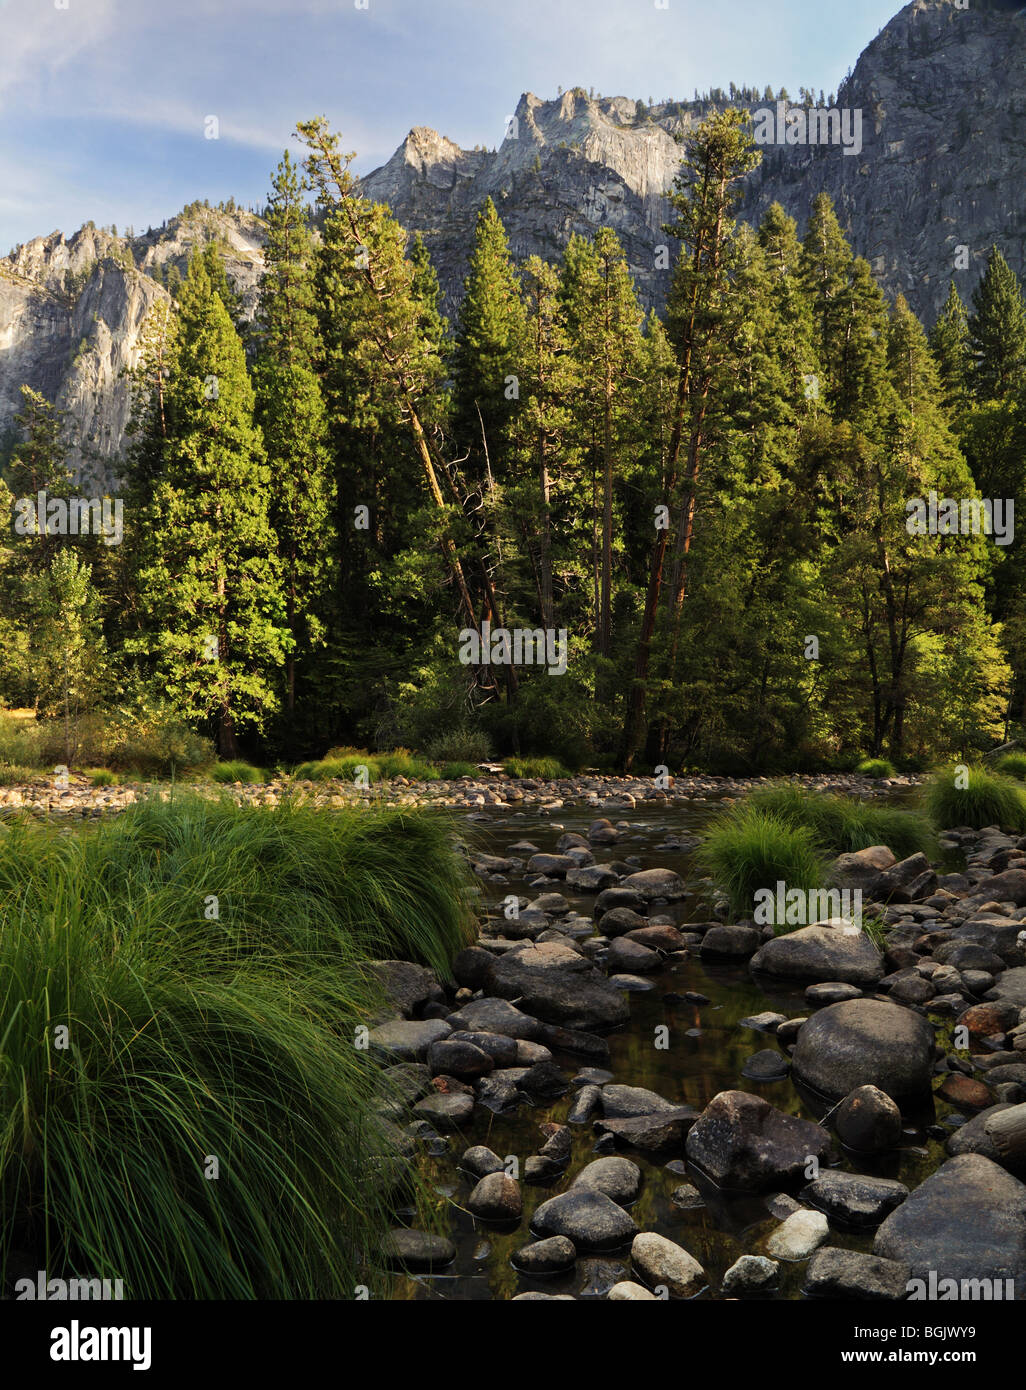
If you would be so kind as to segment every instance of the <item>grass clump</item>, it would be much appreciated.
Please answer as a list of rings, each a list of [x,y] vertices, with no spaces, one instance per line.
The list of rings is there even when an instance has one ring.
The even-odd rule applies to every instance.
[[[477,778],[481,774],[476,764],[456,761],[444,764],[440,770],[442,780],[456,780],[462,778]]]
[[[210,776],[213,781],[222,784],[242,783],[247,784],[260,784],[267,781],[266,771],[242,760],[227,760],[216,763],[210,770]]]
[[[422,781],[437,780],[439,776],[438,768],[431,763],[405,748],[398,748],[390,752],[376,754],[377,761],[385,778],[404,777],[412,781]]]
[[[700,867],[728,897],[731,910],[735,916],[751,916],[755,907],[755,893],[761,889],[775,890],[778,882],[784,882],[789,890],[809,891],[823,887],[826,867],[822,850],[809,827],[795,824],[781,815],[759,808],[748,802],[731,807],[714,822],[695,859]]]
[[[484,731],[461,726],[435,738],[427,746],[425,751],[429,760],[436,764],[466,763],[475,764],[490,760],[492,756],[492,748],[490,739]]]
[[[507,759],[503,765],[504,772],[513,779],[526,778],[544,780],[556,780],[573,775],[554,757],[523,757],[515,756]]]
[[[1020,753],[1010,753],[1002,758],[996,765],[996,770],[1000,775],[1013,777],[1020,781],[1026,780],[1026,754]]]
[[[965,826],[979,829],[990,824],[1020,831],[1026,829],[1026,793],[1014,780],[978,766],[970,767],[960,765],[937,773],[926,785],[923,796],[923,804],[934,822],[942,828]]]
[[[886,759],[880,758],[871,758],[863,761],[856,766],[856,773],[874,779],[883,779],[894,778],[897,774],[894,765]]]
[[[106,768],[88,770],[86,774],[91,787],[96,788],[117,785],[120,780],[117,774]]]
[[[364,772],[368,782],[380,781],[382,777],[381,765],[367,752],[347,751],[343,753],[330,753],[323,759],[304,763],[296,767],[294,774],[295,779],[319,782],[334,780],[353,782]]]
[[[891,806],[878,805],[837,795],[809,792],[795,785],[783,784],[759,789],[750,795],[746,804],[778,816],[792,825],[807,828],[823,852],[831,857],[877,845],[887,845],[900,860],[920,851],[929,856],[937,851],[936,839],[929,822],[919,813]]]
[[[0,1062],[0,1284],[13,1251],[28,1253],[52,1275],[123,1279],[128,1298],[350,1298],[355,1282],[383,1282],[382,1251],[394,1192],[409,1170],[384,1135],[378,1107],[390,1098],[381,1068],[351,1039],[381,1000],[365,960],[381,956],[419,958],[441,971],[470,934],[467,880],[444,819],[400,813],[324,812],[299,804],[242,808],[178,794],[67,834],[48,824],[14,823],[0,841]],[[206,1178],[208,1155],[219,1161],[219,1181]]]

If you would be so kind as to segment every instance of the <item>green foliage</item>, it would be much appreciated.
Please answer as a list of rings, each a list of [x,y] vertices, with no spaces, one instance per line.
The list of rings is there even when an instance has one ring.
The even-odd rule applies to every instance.
[[[96,788],[117,785],[120,780],[117,774],[108,769],[103,768],[90,770],[86,773],[91,787]]]
[[[556,759],[549,757],[513,757],[506,760],[503,765],[504,772],[510,777],[517,779],[555,780],[569,777],[573,775]]]
[[[1026,830],[1026,793],[1013,779],[987,771],[983,767],[961,765],[937,772],[924,789],[923,797],[924,807],[936,825],[942,828],[968,827],[979,828],[990,825],[1018,831]]]
[[[895,807],[854,800],[843,796],[810,792],[792,784],[780,784],[758,789],[743,804],[809,831],[824,854],[831,857],[881,844],[888,846],[900,860],[920,851],[928,855],[936,852],[936,841],[930,826],[920,814]]]
[[[485,731],[462,726],[441,734],[425,746],[425,754],[430,761],[435,763],[460,762],[470,764],[488,761],[492,755],[491,741]]]
[[[477,765],[473,763],[455,761],[444,763],[440,770],[440,775],[443,780],[455,780],[463,778],[475,779],[480,777],[480,771]]]
[[[12,825],[0,846],[0,1025],[5,1064],[0,1077],[0,1193],[8,1218],[0,1235],[0,1274],[15,1252],[29,1249],[48,1272],[124,1280],[133,1298],[346,1298],[361,1279],[387,1288],[381,1256],[395,1193],[411,1179],[378,1115],[392,1098],[377,1061],[351,1045],[353,1030],[381,1005],[365,959],[396,956],[422,960],[441,972],[471,934],[466,873],[441,820],[404,814],[334,815],[299,806],[240,808],[178,797],[171,803],[154,802],[70,835],[39,824]],[[212,1153],[221,1162],[220,1182],[210,1181],[203,1167]],[[218,916],[203,915],[216,897]]]
[[[231,760],[216,762],[210,770],[210,776],[214,782],[229,784],[231,783],[260,784],[268,780],[265,770],[241,760]]]
[[[1013,777],[1020,781],[1026,781],[1026,753],[1011,753],[1006,755],[997,762],[995,771],[1004,776]]]
[[[865,760],[858,764],[856,770],[860,775],[876,779],[894,778],[897,774],[893,764],[886,759],[880,758],[872,758]]]
[[[731,808],[714,821],[696,855],[696,863],[727,896],[734,916],[750,916],[755,909],[755,893],[761,889],[776,890],[777,882],[784,882],[789,890],[809,891],[824,886],[825,864],[823,853],[812,830],[789,819],[748,802]]]
[[[405,748],[398,748],[388,752],[376,754],[376,760],[381,769],[381,775],[385,778],[404,777],[412,781],[436,780],[439,775],[437,767]]]

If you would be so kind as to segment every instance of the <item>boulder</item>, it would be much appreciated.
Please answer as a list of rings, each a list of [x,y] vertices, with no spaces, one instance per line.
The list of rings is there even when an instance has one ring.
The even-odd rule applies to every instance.
[[[451,1265],[456,1257],[456,1248],[451,1241],[443,1237],[410,1229],[402,1228],[391,1231],[385,1242],[385,1256],[392,1267],[414,1272],[431,1272]]]
[[[398,1012],[406,1019],[412,1018],[418,1009],[427,1003],[444,999],[444,993],[432,972],[411,962],[394,960],[378,960],[368,962],[368,968],[382,989],[393,1010]]]
[[[602,1088],[602,1107],[604,1116],[611,1119],[633,1117],[674,1110],[675,1103],[665,1099],[653,1091],[644,1088],[613,1084],[609,1084]]]
[[[792,1057],[792,1074],[826,1098],[839,1099],[861,1086],[873,1085],[896,1100],[922,1095],[931,1088],[934,1037],[931,1027],[922,1016],[899,1005],[870,998],[837,1003],[817,1012],[801,1029]]]
[[[616,907],[605,912],[601,917],[600,929],[602,934],[610,938],[617,938],[623,936],[632,931],[646,928],[648,924],[647,919],[629,908],[623,907]]]
[[[753,928],[733,925],[715,925],[704,934],[699,950],[703,957],[730,959],[743,959],[751,956],[758,951],[762,941],[762,933]]]
[[[880,1154],[896,1147],[902,1138],[902,1116],[899,1108],[889,1095],[874,1085],[863,1085],[857,1087],[846,1096],[835,1112],[834,1125],[838,1137],[847,1148],[859,1153]]]
[[[866,933],[817,924],[788,932],[765,943],[751,959],[750,968],[753,973],[762,973],[780,978],[837,982],[861,987],[875,985],[885,975],[882,956]]]
[[[481,1178],[467,1198],[467,1209],[477,1218],[501,1223],[519,1221],[522,1215],[523,1203],[518,1183],[503,1172],[493,1172]]]
[[[514,1267],[523,1272],[530,1275],[558,1273],[572,1268],[577,1258],[577,1253],[573,1242],[566,1237],[557,1236],[531,1243],[515,1251],[511,1258]]]
[[[651,1288],[665,1287],[671,1295],[681,1298],[691,1298],[701,1290],[707,1282],[703,1268],[691,1254],[672,1241],[655,1233],[641,1233],[634,1238],[631,1248],[631,1259],[633,1267]]]
[[[427,1064],[432,1076],[449,1075],[464,1079],[475,1079],[494,1070],[496,1061],[488,1052],[472,1043],[464,1041],[455,1041],[445,1038],[431,1044],[427,1056]]]
[[[519,946],[507,952],[494,963],[489,986],[501,998],[518,1000],[529,1013],[546,1022],[577,1030],[617,1027],[629,1018],[629,1007],[625,998],[588,960],[570,947],[555,943]]]
[[[529,873],[552,878],[565,878],[568,872],[576,867],[574,860],[568,856],[541,853],[533,855],[528,861],[526,868]]]
[[[425,1059],[432,1043],[447,1037],[452,1030],[451,1024],[446,1020],[433,1019],[421,1021],[395,1020],[383,1023],[370,1030],[368,1039],[372,1050],[397,1060],[413,1062]]]
[[[617,1144],[647,1152],[659,1154],[670,1152],[679,1153],[683,1151],[685,1137],[697,1119],[699,1114],[693,1107],[685,1105],[629,1118],[605,1119],[594,1120],[593,1127],[598,1134],[611,1136]]]
[[[874,891],[874,896],[881,900],[899,903],[914,903],[930,896],[937,888],[937,875],[924,854],[918,852],[884,871]]]
[[[721,1295],[728,1298],[746,1294],[762,1292],[772,1286],[778,1275],[780,1264],[763,1256],[743,1255],[724,1274],[721,1290]]]
[[[724,1091],[715,1096],[690,1129],[685,1146],[688,1160],[696,1165],[719,1187],[749,1191],[761,1191],[789,1184],[804,1176],[810,1156],[825,1164],[830,1144],[829,1134],[818,1125],[783,1113],[761,1098],[741,1091]]]
[[[809,1264],[805,1278],[805,1292],[812,1297],[865,1300],[904,1300],[907,1296],[907,1286],[911,1272],[908,1264],[850,1250],[831,1247],[816,1251]]]
[[[536,1209],[531,1222],[531,1230],[540,1237],[565,1236],[571,1240],[579,1252],[600,1252],[619,1248],[631,1241],[639,1230],[625,1211],[604,1193],[585,1187],[578,1187],[544,1202]]]
[[[909,1194],[909,1188],[895,1180],[849,1173],[841,1170],[827,1170],[803,1190],[802,1197],[834,1221],[852,1227],[871,1227],[880,1224]]]
[[[769,1237],[766,1247],[770,1255],[782,1260],[793,1262],[807,1259],[827,1238],[830,1230],[826,1216],[819,1212],[802,1209],[790,1215]]]
[[[471,1001],[459,1010],[449,1015],[446,1021],[455,1030],[488,1032],[500,1034],[516,1039],[543,1041],[546,1029],[542,1023],[502,999],[485,998]],[[490,960],[490,966],[495,963]]]
[[[869,898],[880,882],[884,871],[896,864],[895,856],[889,848],[881,845],[838,856],[830,866],[830,880],[838,889],[861,890]]]
[[[579,892],[597,892],[616,885],[618,881],[618,874],[607,865],[592,864],[571,869],[566,874],[567,886]]]
[[[919,1186],[885,1221],[876,1234],[873,1254],[910,1264],[912,1278],[929,1282],[932,1270],[936,1281],[955,1280],[962,1298],[971,1297],[962,1287],[962,1280],[979,1290],[979,1280],[1012,1280],[1019,1300],[1026,1296],[1026,1185],[980,1154],[966,1154],[951,1158]]]
[[[663,962],[661,956],[655,951],[625,937],[614,939],[609,948],[605,965],[609,971],[621,971],[647,973],[661,968]]]
[[[619,886],[630,892],[637,893],[644,902],[651,902],[657,899],[678,900],[686,895],[686,889],[683,881],[675,871],[664,868],[654,868],[629,874]]]
[[[636,1164],[623,1157],[612,1156],[595,1159],[579,1172],[572,1184],[572,1188],[586,1187],[603,1193],[621,1206],[628,1206],[636,1200],[640,1190],[642,1178],[641,1170]]]

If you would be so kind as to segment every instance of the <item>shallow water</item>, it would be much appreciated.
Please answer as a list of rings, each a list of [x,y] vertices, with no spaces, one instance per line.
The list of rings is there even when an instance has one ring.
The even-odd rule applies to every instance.
[[[742,1018],[768,1010],[794,1017],[808,1013],[802,989],[767,988],[755,983],[746,966],[703,965],[696,954],[649,977],[655,988],[630,995],[631,1022],[608,1037],[611,1056],[606,1066],[618,1083],[650,1088],[670,1100],[702,1109],[721,1090],[740,1089],[759,1094],[785,1112],[819,1120],[827,1107],[797,1091],[790,1079],[764,1084],[740,1076],[744,1060],[759,1050],[778,1047],[771,1034],[737,1026]],[[495,1115],[477,1106],[471,1124],[461,1133],[447,1136],[447,1153],[422,1158],[423,1169],[437,1196],[436,1210],[443,1230],[457,1246],[457,1261],[441,1274],[397,1279],[395,1297],[402,1299],[507,1299],[528,1291],[571,1294],[578,1298],[601,1298],[612,1284],[630,1277],[628,1249],[610,1255],[581,1257],[568,1275],[529,1277],[512,1268],[511,1254],[534,1238],[529,1231],[531,1214],[540,1203],[563,1190],[594,1157],[592,1124],[574,1126],[574,1149],[568,1169],[545,1186],[521,1183],[525,1216],[512,1232],[475,1219],[462,1207],[474,1183],[455,1166],[465,1147],[483,1143],[504,1158],[515,1154],[520,1165],[545,1142],[539,1124],[564,1120],[577,1087],[560,1099]],[[699,1298],[715,1297],[724,1272],[740,1255],[764,1253],[762,1243],[778,1224],[760,1197],[721,1193],[680,1159],[667,1166],[633,1150],[618,1150],[642,1167],[642,1193],[630,1213],[641,1230],[654,1231],[680,1243],[704,1266],[711,1285]],[[639,855],[643,867],[670,867],[694,882],[689,853],[657,849],[667,836],[700,830],[716,808],[712,801],[681,808],[638,808],[627,812],[568,807],[550,816],[532,812],[500,813],[466,822],[468,837],[487,853],[500,854],[521,838],[548,852],[564,830],[584,833],[597,815],[632,825],[615,846],[595,848],[598,863]],[[914,1188],[944,1160],[943,1141],[927,1137],[923,1126],[943,1121],[952,1109],[941,1102],[907,1118],[903,1147],[879,1161],[841,1157],[840,1168],[897,1179]],[[779,1286],[770,1298],[800,1298],[804,1264],[781,1264]],[[495,904],[512,891],[531,898],[539,893],[511,874],[508,884],[482,882],[483,901]],[[689,896],[683,903],[657,910],[681,922],[710,919],[709,905]],[[870,1251],[874,1231],[844,1233],[832,1224],[829,1244]],[[686,1211],[672,1202],[671,1193],[686,1181],[700,1188],[706,1205]],[[667,1003],[663,996],[690,991],[709,996],[708,1005]],[[575,895],[560,885],[575,911],[590,915],[595,894]],[[572,1077],[587,1063],[578,1057],[556,1054],[554,1060]],[[668,1048],[655,1046],[659,1025],[669,1028]]]

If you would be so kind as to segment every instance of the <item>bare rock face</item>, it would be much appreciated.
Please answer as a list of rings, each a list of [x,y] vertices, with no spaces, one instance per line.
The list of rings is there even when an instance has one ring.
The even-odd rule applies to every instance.
[[[129,384],[122,372],[136,365],[143,328],[156,303],[169,298],[161,282],[172,263],[184,277],[192,251],[215,238],[227,244],[226,270],[249,315],[255,311],[265,235],[262,221],[248,212],[227,213],[195,205],[160,228],[129,239],[87,225],[68,240],[59,231],[24,244],[0,261],[0,434],[10,428],[22,405],[20,388],[27,384],[66,412],[68,464],[80,485],[115,490],[120,480],[121,456],[130,410]]]

